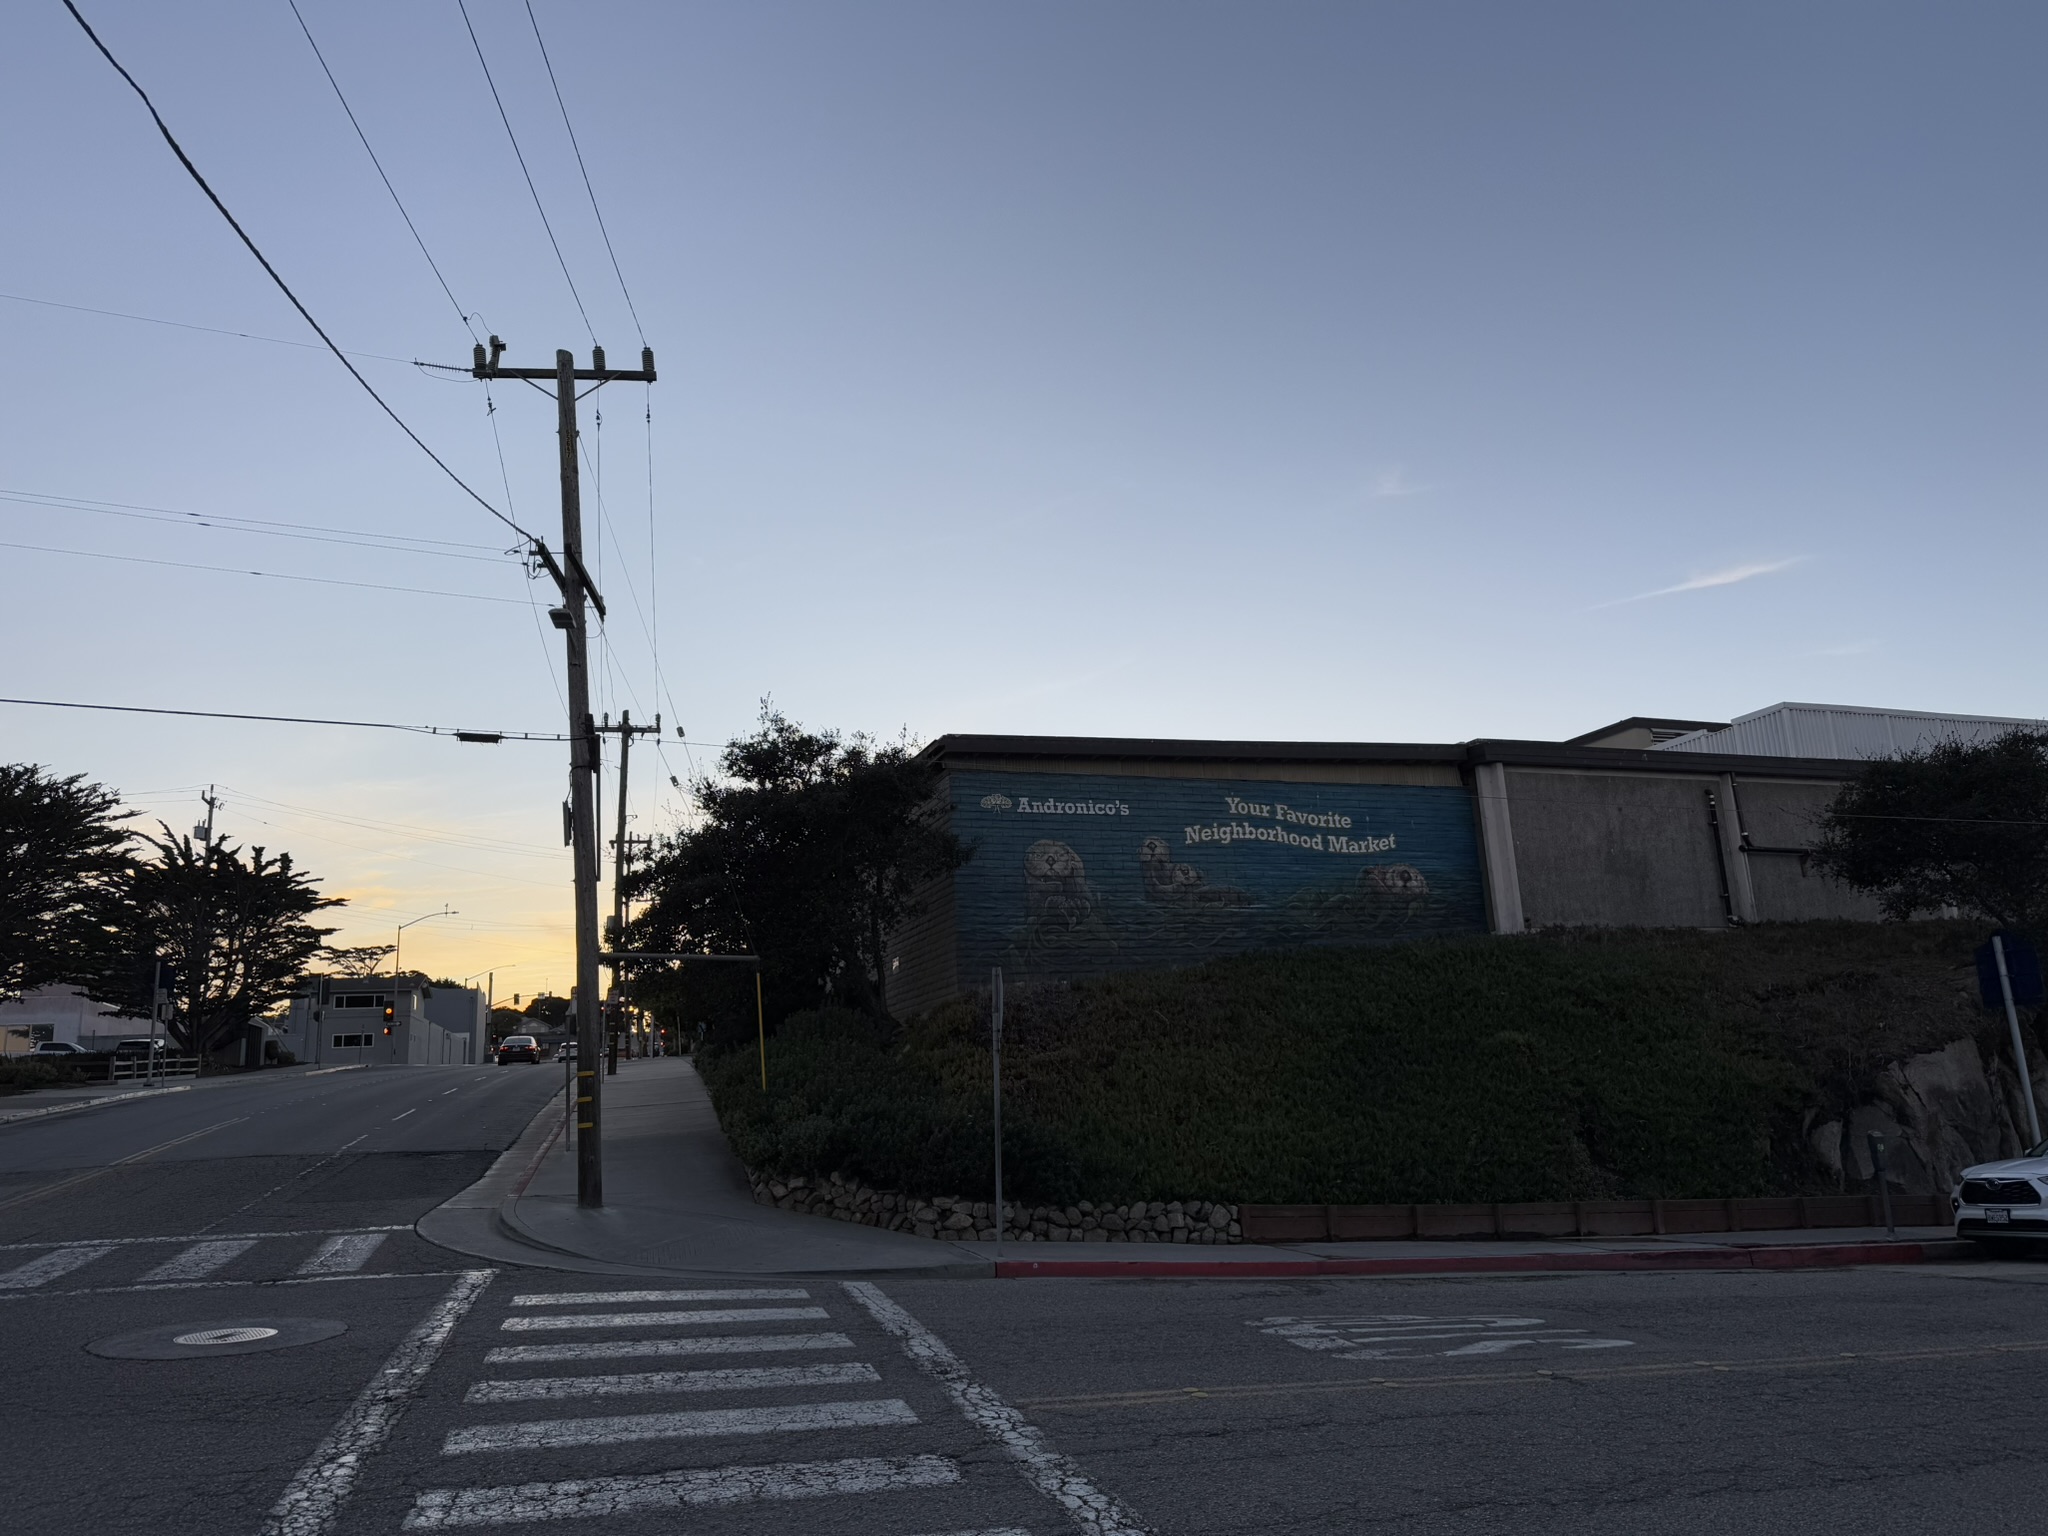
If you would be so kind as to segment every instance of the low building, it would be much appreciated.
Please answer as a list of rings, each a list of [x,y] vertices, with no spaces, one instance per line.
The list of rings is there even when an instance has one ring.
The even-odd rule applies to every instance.
[[[280,1049],[292,1052],[299,1063],[450,1065],[477,1064],[488,1055],[488,1007],[484,992],[473,988],[428,985],[415,977],[355,979],[320,977],[295,999],[274,1030]]]
[[[110,1049],[118,1040],[150,1033],[149,1021],[122,1017],[112,1005],[96,1002],[74,987],[60,985],[40,988],[16,998],[0,1001],[0,1055],[25,1055],[37,1042],[54,1041],[76,1044],[91,1050]]]
[[[1820,876],[1806,860],[1819,812],[1864,759],[1947,735],[1978,740],[2025,721],[1783,704],[1729,723],[1634,717],[1566,742],[1479,740],[1457,744],[1307,743],[947,735],[922,753],[940,769],[944,817],[972,854],[961,869],[931,885],[890,943],[888,993],[892,1009],[911,1013],[983,985],[998,964],[1010,980],[1050,980],[1186,964],[1242,951],[1578,926],[1718,927],[1756,922],[1878,918],[1876,902]],[[1808,755],[1822,722],[1833,728],[1831,755]]]

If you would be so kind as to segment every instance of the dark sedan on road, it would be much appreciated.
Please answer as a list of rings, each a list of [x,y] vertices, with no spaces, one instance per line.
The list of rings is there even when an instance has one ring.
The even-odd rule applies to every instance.
[[[523,1035],[513,1035],[505,1038],[498,1046],[495,1053],[497,1064],[503,1065],[513,1061],[522,1061],[538,1064],[543,1060],[541,1049],[534,1037]]]

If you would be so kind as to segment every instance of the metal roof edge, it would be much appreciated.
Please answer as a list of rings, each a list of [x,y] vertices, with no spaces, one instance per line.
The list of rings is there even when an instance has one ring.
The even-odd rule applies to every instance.
[[[1591,770],[1645,769],[1672,774],[1737,773],[1836,780],[1855,775],[1869,766],[1864,760],[1809,758],[1690,751],[1674,752],[1664,748],[1597,748],[1550,742],[1480,739],[1467,744],[1468,760],[1473,763],[1499,763],[1505,766],[1576,767]]]

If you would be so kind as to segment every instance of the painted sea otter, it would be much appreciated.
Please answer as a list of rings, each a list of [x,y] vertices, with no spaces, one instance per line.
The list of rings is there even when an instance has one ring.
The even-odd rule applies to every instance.
[[[1189,864],[1174,862],[1167,841],[1157,836],[1144,840],[1139,852],[1141,872],[1147,900],[1155,903],[1187,906],[1228,907],[1251,905],[1250,894],[1240,888],[1208,886],[1205,875]]]
[[[1052,923],[1074,928],[1086,922],[1093,914],[1094,893],[1086,878],[1084,862],[1071,845],[1048,839],[1033,843],[1024,853],[1023,864],[1028,917],[1035,923]]]

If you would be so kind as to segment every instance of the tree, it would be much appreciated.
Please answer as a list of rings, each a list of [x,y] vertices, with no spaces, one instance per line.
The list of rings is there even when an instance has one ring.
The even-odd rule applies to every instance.
[[[888,1018],[884,972],[888,935],[914,911],[919,888],[965,861],[966,852],[935,811],[940,771],[904,743],[881,745],[866,737],[807,732],[764,704],[758,731],[729,745],[720,760],[721,777],[692,784],[703,821],[665,841],[632,883],[635,894],[651,904],[633,926],[631,948],[757,953],[778,1014],[837,996],[879,1018]]]
[[[566,1025],[571,1004],[569,999],[548,994],[539,994],[526,1003],[522,1011],[527,1019],[536,1021],[550,1029],[560,1029]]]
[[[94,997],[141,1016],[149,1011],[148,978],[140,974],[134,956],[159,954],[174,968],[178,984],[170,1033],[176,1045],[203,1060],[232,1042],[249,1023],[292,995],[333,929],[316,926],[308,919],[342,900],[319,895],[314,881],[295,867],[289,854],[269,855],[263,847],[230,848],[224,835],[205,845],[163,829],[163,838],[142,835],[154,857],[129,865],[109,882],[96,911],[97,965],[89,989]]]
[[[332,968],[332,974],[347,980],[369,980],[381,977],[383,962],[394,954],[395,945],[373,944],[360,946],[323,946],[316,958]]]
[[[2018,727],[1992,740],[1974,743],[1952,740],[1871,763],[1840,789],[1824,813],[1811,861],[1819,870],[1878,898],[1885,915],[1897,921],[1954,907],[2008,929],[2039,931],[2048,920],[2048,732]]]
[[[74,979],[81,965],[86,916],[100,886],[124,866],[130,833],[115,823],[119,802],[115,793],[78,775],[58,779],[32,764],[0,765],[0,999],[15,997],[40,987]]]

